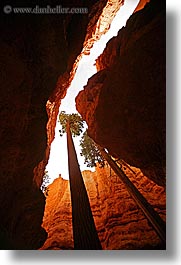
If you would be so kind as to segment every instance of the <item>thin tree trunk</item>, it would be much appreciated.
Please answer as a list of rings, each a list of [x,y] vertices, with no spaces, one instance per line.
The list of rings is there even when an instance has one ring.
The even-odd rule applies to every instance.
[[[114,161],[103,148],[99,147],[100,150],[102,155],[114,171],[125,185],[128,191],[137,204],[143,212],[160,238],[165,246],[166,244],[166,225],[165,223],[159,215],[154,209],[147,201],[134,185],[125,174],[118,166]]]
[[[136,174],[134,170],[122,159],[119,161],[121,161],[120,165],[125,166],[127,167],[125,168],[127,168],[134,174]]]
[[[70,184],[71,197],[72,207],[72,215],[73,231],[74,245],[74,249],[79,250],[100,250],[102,249],[101,245],[96,229],[87,193],[83,180],[79,166],[75,149],[70,129],[68,122],[67,124],[67,137],[68,159],[69,172]]]

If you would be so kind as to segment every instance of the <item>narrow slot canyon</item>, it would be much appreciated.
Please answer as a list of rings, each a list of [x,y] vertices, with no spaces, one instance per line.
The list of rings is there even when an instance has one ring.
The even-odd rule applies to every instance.
[[[88,63],[85,63],[89,75],[82,85],[78,87],[70,105],[68,101],[66,111],[70,112],[73,104],[76,111],[86,125],[88,134],[98,147],[102,147],[145,199],[161,221],[166,222],[166,152],[165,148],[166,134],[166,89],[165,4],[156,0],[94,0],[74,1],[61,1],[62,7],[85,8],[89,11],[82,14],[27,15],[3,14],[1,24],[2,77],[1,84],[1,171],[0,200],[1,204],[0,249],[65,250],[76,249],[74,245],[72,217],[72,206],[69,180],[60,172],[52,178],[44,194],[41,189],[45,172],[51,156],[51,144],[55,141],[56,127],[62,104],[71,89],[71,85],[77,73],[84,75],[78,68],[84,58],[90,58],[94,45],[106,36],[119,10],[130,5],[130,12],[124,24],[119,26],[115,34],[100,44],[102,51],[92,59],[94,70],[90,70]],[[103,168],[97,165],[93,171],[87,167],[82,173],[98,237],[103,250],[142,250],[165,249],[165,245],[149,219],[132,196],[129,190],[106,160]],[[59,1],[53,0],[46,4],[58,5]],[[34,7],[32,1],[27,1],[27,6]],[[57,151],[64,154],[63,147]],[[119,18],[115,24],[120,23]]]

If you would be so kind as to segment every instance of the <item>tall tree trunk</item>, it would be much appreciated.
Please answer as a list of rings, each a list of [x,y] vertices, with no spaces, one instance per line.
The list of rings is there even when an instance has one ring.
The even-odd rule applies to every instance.
[[[83,180],[79,166],[75,149],[70,129],[69,123],[67,123],[67,137],[68,159],[69,172],[70,184],[71,197],[72,207],[72,215],[73,231],[74,245],[74,249],[79,250],[100,250],[102,249],[101,245],[96,229],[87,193]]]
[[[125,174],[118,166],[105,150],[99,146],[99,150],[100,150],[102,155],[107,162],[114,171],[125,185],[128,191],[137,204],[150,222],[152,226],[162,241],[163,243],[163,247],[167,246],[166,245],[166,225],[165,223],[159,215],[154,209],[147,201],[144,197],[138,190]]]

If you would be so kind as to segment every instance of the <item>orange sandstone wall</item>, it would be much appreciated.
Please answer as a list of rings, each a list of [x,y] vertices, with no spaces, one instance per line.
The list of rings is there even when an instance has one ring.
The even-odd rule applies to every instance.
[[[104,250],[143,249],[156,249],[160,248],[160,240],[150,225],[142,212],[131,198],[124,185],[120,180],[107,165],[104,169],[97,167],[95,172],[87,171],[83,171],[83,177],[88,194],[96,226],[101,243]],[[49,192],[46,201],[45,212],[43,222],[43,228],[48,232],[48,237],[42,249],[72,249],[73,246],[71,215],[71,206],[69,190],[69,181],[58,178],[49,187]],[[143,175],[141,171],[135,167],[131,169],[135,171],[134,175],[130,170],[126,169],[126,173],[130,179],[165,221],[166,216],[166,199],[164,187],[160,187]]]
[[[84,7],[88,8],[88,14],[34,15],[6,14],[1,12],[0,24],[1,38],[0,42],[1,58],[1,66],[0,87],[1,99],[0,104],[1,110],[0,115],[1,129],[0,127],[1,147],[0,206],[0,249],[38,249],[46,239],[46,233],[41,227],[45,201],[42,193],[39,189],[41,184],[45,166],[49,157],[50,144],[54,137],[54,131],[56,116],[61,99],[65,96],[69,74],[76,58],[80,54],[87,33],[87,29],[90,19],[89,15],[92,7],[98,0],[61,0],[62,7]],[[45,1],[51,5],[61,5],[59,0]],[[34,8],[35,4],[34,1],[26,0],[26,6]],[[99,9],[99,14],[107,0],[103,0]],[[47,126],[48,119],[50,121]]]
[[[142,169],[143,173],[158,184],[164,186],[166,181],[165,173],[166,163],[166,66],[165,45],[166,41],[165,36],[165,5],[163,1],[151,0],[143,9],[136,12],[130,17],[125,26],[119,31],[118,35],[109,41],[104,51],[96,61],[98,72],[88,80],[88,83],[76,98],[76,108],[88,125],[88,133],[95,142],[101,146],[107,148],[112,155],[123,159],[131,165]]]
[[[73,240],[71,212],[71,205],[69,187],[69,181],[63,179],[60,177],[55,179],[53,183],[48,186],[48,195],[46,199],[46,206],[44,214],[43,222],[43,226],[48,233],[48,237],[42,249],[73,249]]]

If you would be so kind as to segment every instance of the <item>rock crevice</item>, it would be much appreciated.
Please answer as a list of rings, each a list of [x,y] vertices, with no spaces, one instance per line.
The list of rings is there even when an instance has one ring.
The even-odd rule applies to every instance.
[[[45,168],[49,155],[51,142],[54,137],[54,131],[60,100],[65,96],[69,81],[69,76],[74,63],[77,57],[81,52],[86,35],[87,27],[90,20],[89,13],[83,14],[34,14],[6,14],[2,12],[0,24],[1,38],[0,44],[1,54],[1,97],[0,101],[1,111],[1,127],[0,131],[1,141],[1,158],[0,213],[1,223],[0,225],[1,249],[38,249],[46,239],[46,233],[41,227],[45,201],[44,197],[39,189],[41,185]],[[90,13],[92,6],[98,1],[80,0],[64,1],[60,2],[63,7],[86,7]],[[26,6],[34,8],[37,4],[33,1],[26,0]],[[59,0],[53,0],[50,5],[61,5]],[[100,1],[101,5],[99,12],[103,7],[106,1]],[[50,121],[47,126],[48,119]]]
[[[148,177],[160,185],[165,185],[165,166],[166,160],[165,156],[166,126],[166,98],[165,43],[165,6],[159,1],[152,0],[144,9],[133,14],[127,22],[126,27],[121,29],[116,37],[110,40],[103,53],[97,60],[98,73],[91,77],[82,91],[80,91],[76,99],[76,107],[79,112],[88,125],[88,133],[94,140],[98,144],[108,149],[113,156],[121,158],[131,165],[141,168]],[[93,87],[96,87],[96,96],[94,101],[90,103]],[[100,81],[100,75],[105,77]]]

